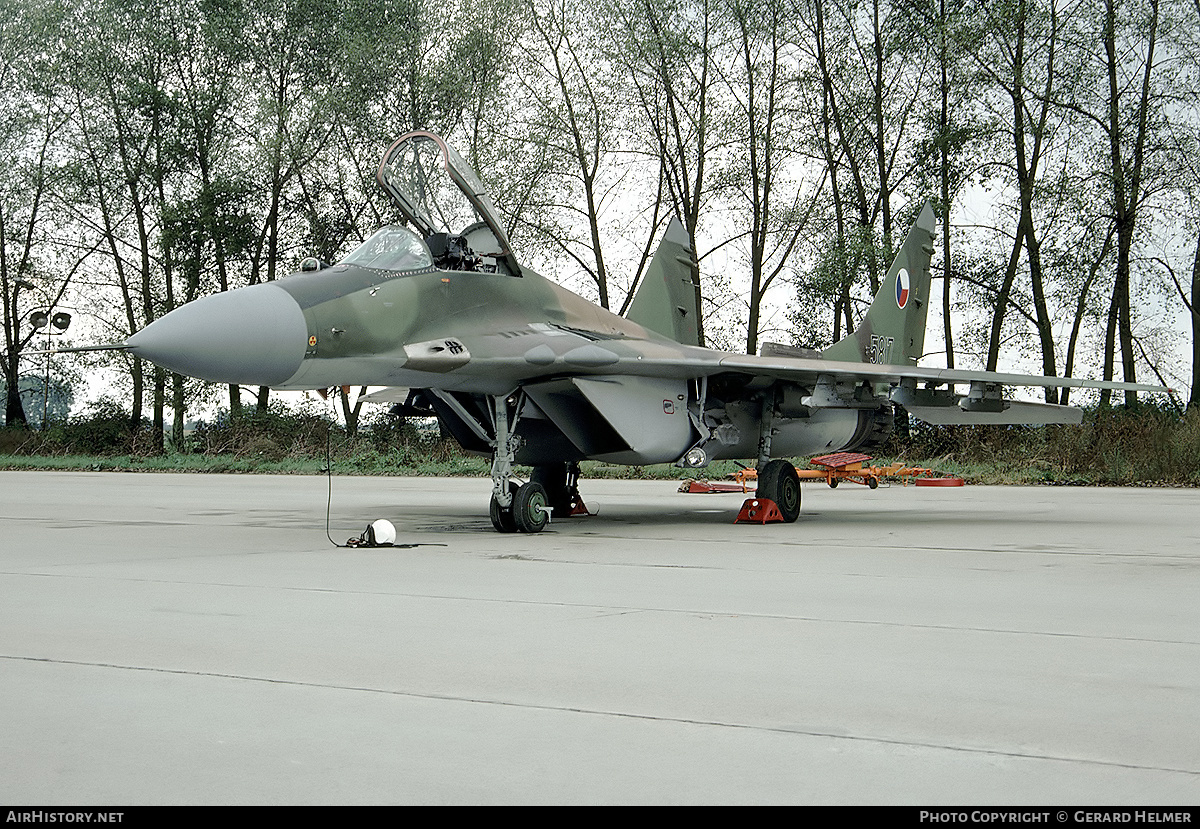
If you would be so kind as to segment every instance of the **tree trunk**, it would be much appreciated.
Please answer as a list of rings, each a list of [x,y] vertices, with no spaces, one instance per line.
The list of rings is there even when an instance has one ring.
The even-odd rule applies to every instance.
[[[986,367],[987,371],[995,371],[997,367],[1000,347],[1003,322],[1008,305],[1013,283],[1015,279],[1020,252],[1023,242],[1024,222],[1020,222],[1018,226],[1016,235],[1002,286],[997,296],[993,315]]]
[[[17,366],[17,359],[13,359],[4,361],[4,370],[6,386],[6,412],[5,425],[10,426],[16,426],[23,427],[27,426],[27,421],[20,396],[19,385],[19,376],[16,370]]]
[[[185,412],[184,381],[182,376],[176,373],[171,374],[171,393],[173,414],[172,433],[171,442],[176,452],[183,453],[187,451],[185,443]]]
[[[1107,319],[1103,363],[1103,380],[1110,381],[1114,379],[1114,372],[1116,333],[1118,312],[1118,307],[1115,290],[1110,302]],[[1100,396],[1100,408],[1108,408],[1111,404],[1111,389],[1102,389]]]
[[[947,16],[944,0],[940,0],[939,7],[939,32],[940,94],[939,131],[941,138],[939,145],[940,179],[943,216],[942,237],[943,259],[943,331],[947,368],[954,368],[954,354],[951,299],[952,295],[951,284],[952,276],[950,234],[951,203],[949,157],[949,100]]]
[[[1195,408],[1200,409],[1200,235],[1198,235],[1194,257],[1191,290],[1192,355],[1192,376],[1191,389],[1188,406],[1189,410]]]
[[[1081,290],[1078,298],[1066,355],[1063,377],[1073,377],[1075,353],[1084,319],[1088,295],[1092,285],[1111,247],[1113,234],[1110,228],[1100,253],[1090,269],[1089,274]],[[1059,402],[1062,405],[1068,405],[1070,397],[1070,387],[1063,388]]]

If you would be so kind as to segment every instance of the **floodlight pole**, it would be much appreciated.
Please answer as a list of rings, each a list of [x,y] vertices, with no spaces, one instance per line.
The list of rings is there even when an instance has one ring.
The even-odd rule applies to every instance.
[[[46,328],[47,343],[46,344],[46,364],[44,380],[43,407],[43,417],[41,425],[41,429],[43,432],[47,430],[48,422],[48,400],[49,390],[50,356],[51,328],[53,327],[48,324]]]
[[[48,413],[49,379],[51,360],[51,336],[55,334],[62,334],[69,327],[72,315],[61,310],[57,313],[52,313],[56,310],[53,304],[44,309],[33,309],[29,314],[31,323],[35,329],[46,328],[46,362],[44,376],[43,403],[43,417],[40,430],[45,431],[48,425]]]

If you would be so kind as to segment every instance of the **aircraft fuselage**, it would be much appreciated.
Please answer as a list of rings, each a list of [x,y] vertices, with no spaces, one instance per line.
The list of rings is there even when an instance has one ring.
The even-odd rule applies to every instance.
[[[461,420],[452,431],[470,451],[490,452],[487,413],[470,403],[473,396],[494,397],[523,388],[531,403],[515,430],[523,439],[515,460],[531,464],[591,457],[615,463],[638,464],[674,462],[712,430],[721,437],[706,443],[707,459],[756,457],[761,442],[762,390],[738,384],[707,383],[725,353],[677,343],[599,307],[525,268],[521,277],[500,273],[429,268],[399,273],[345,263],[196,300],[174,311],[134,335],[128,342],[133,352],[178,372],[219,382],[268,385],[281,390],[321,389],[337,386],[397,386],[441,392],[433,401],[444,421]],[[772,426],[774,452],[795,455],[843,448],[863,434],[873,414],[854,409],[800,409],[777,418]]]

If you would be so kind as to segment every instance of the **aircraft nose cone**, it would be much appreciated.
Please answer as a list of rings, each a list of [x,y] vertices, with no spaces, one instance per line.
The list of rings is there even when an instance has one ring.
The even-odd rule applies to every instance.
[[[299,305],[285,290],[272,284],[260,284],[217,294],[194,301],[174,310],[128,338],[125,345],[135,355],[178,373],[217,382],[268,386],[280,384],[296,373],[304,357],[308,336],[306,321]]]

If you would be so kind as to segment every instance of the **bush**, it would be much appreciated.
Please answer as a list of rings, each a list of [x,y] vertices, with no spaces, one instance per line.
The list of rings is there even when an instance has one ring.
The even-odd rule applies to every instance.
[[[91,405],[81,416],[51,425],[48,436],[61,452],[67,454],[88,454],[93,455],[130,454],[134,452],[134,433],[130,414],[117,401],[107,398]],[[148,431],[150,427],[149,420],[142,419],[141,430]]]
[[[1192,410],[1181,416],[1154,406],[1142,405],[1135,410],[1113,409],[1090,412],[1082,427],[1072,434],[1060,431],[1055,437],[1055,450],[1062,459],[1066,471],[1085,475],[1096,482],[1116,484],[1149,483],[1188,484],[1200,483],[1200,411]]]
[[[51,421],[47,430],[32,431],[18,427],[7,427],[0,431],[0,453],[27,455],[114,455],[134,453],[137,442],[130,415],[114,400],[104,399],[91,406],[82,414],[66,421]],[[149,432],[149,421],[142,420],[143,432]]]
[[[884,451],[912,463],[950,462],[963,465],[986,464],[1033,471],[1035,479],[1050,482],[1125,484],[1147,483],[1181,485],[1200,485],[1200,411],[1193,410],[1183,414],[1146,402],[1136,408],[1086,409],[1081,426],[936,426],[913,420],[907,442],[893,436]]]
[[[233,417],[226,411],[221,412],[212,423],[200,423],[191,437],[188,448],[192,451],[208,454],[232,454],[239,457],[261,453],[273,454],[275,460],[289,454],[323,454],[327,435],[332,426],[329,421],[320,415],[291,412],[281,407],[271,407],[265,412],[249,407]]]
[[[26,426],[5,426],[0,429],[0,454],[29,454],[26,450],[29,445],[38,441],[37,433],[31,432]]]
[[[980,483],[1031,483],[1200,485],[1200,409],[1183,414],[1146,403],[1136,409],[1086,409],[1082,426],[934,426],[913,419],[907,440],[895,436],[876,454],[881,458],[901,459],[910,465],[953,471]],[[296,412],[278,404],[264,413],[250,407],[234,418],[224,411],[210,423],[201,423],[189,438],[188,450],[207,457],[184,462],[184,454],[165,459],[176,468],[188,467],[210,471],[315,471],[324,467],[327,450],[338,474],[487,475],[488,460],[469,455],[426,423],[381,414],[363,422],[354,438],[323,412]],[[0,454],[34,456],[83,455],[143,459],[157,454],[152,427],[145,420],[137,431],[131,429],[130,416],[116,400],[104,400],[69,422],[53,424],[46,432],[14,427],[0,429]],[[588,474],[638,476],[640,468],[592,468]],[[665,472],[674,478],[680,472],[672,467]]]

